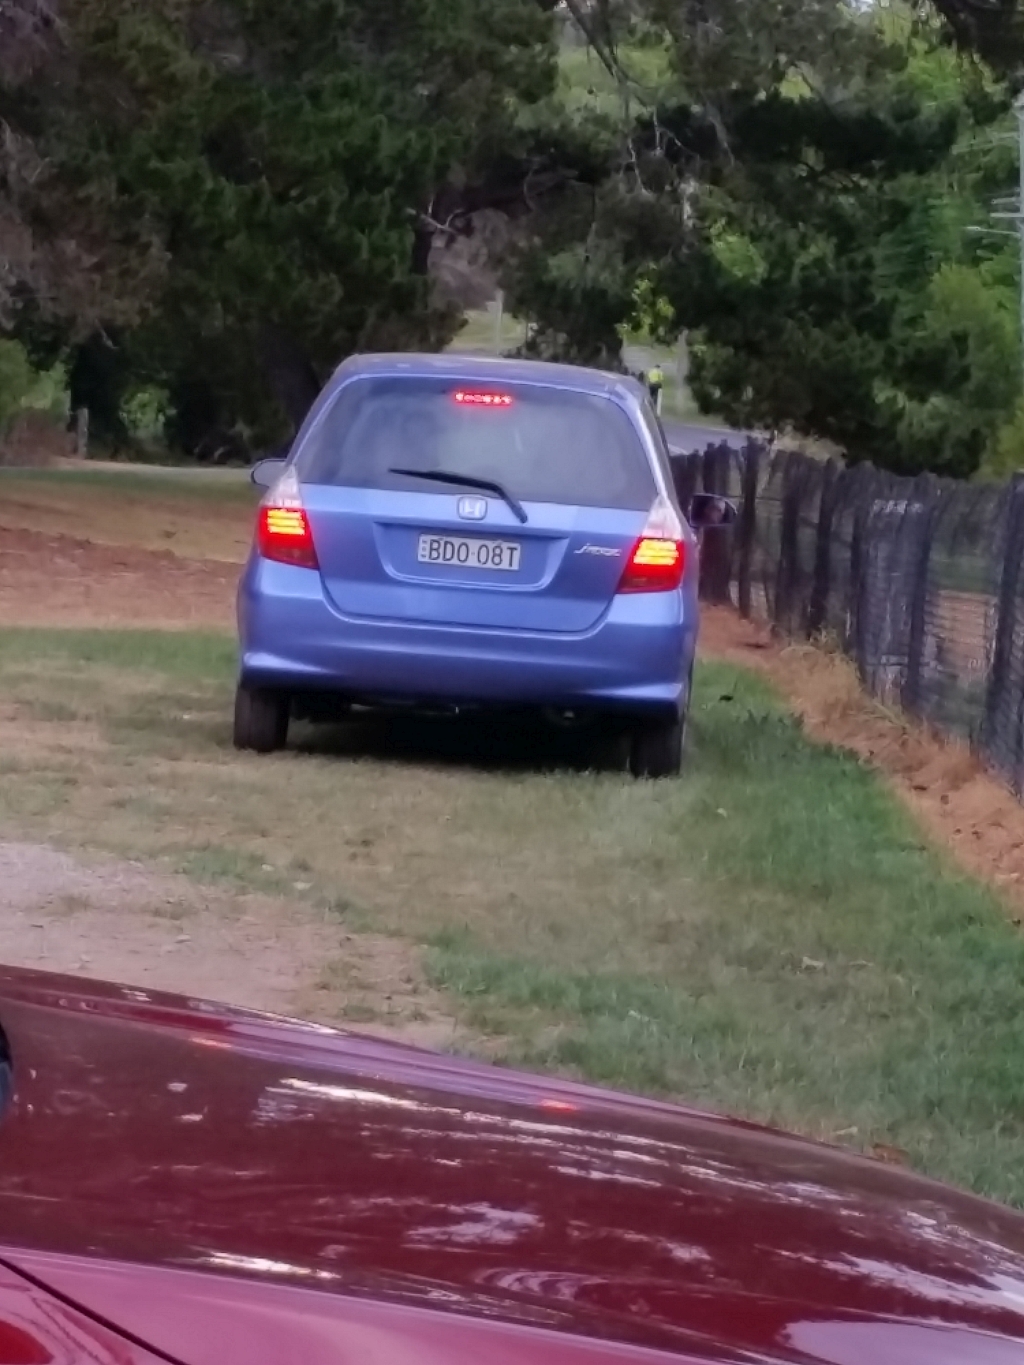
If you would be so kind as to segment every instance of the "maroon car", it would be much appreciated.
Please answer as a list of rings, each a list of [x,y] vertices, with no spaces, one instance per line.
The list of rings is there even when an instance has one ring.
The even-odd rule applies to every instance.
[[[0,1017],[6,1046],[0,1143],[0,1365],[528,1365],[1009,1365],[1024,1361],[1024,1219],[1014,1213],[855,1156],[707,1114],[515,1073],[270,1017],[146,992],[27,972],[0,971]]]

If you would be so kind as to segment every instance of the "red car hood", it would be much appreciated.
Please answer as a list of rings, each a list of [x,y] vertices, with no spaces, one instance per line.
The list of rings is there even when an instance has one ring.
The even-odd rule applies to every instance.
[[[486,1331],[464,1358],[523,1362],[644,1359],[648,1348],[695,1361],[863,1365],[1003,1365],[1024,1359],[1024,1218],[876,1163],[740,1123],[212,1005],[32,973],[2,971],[0,1017],[13,1060],[15,1089],[0,1126],[0,1258],[187,1365],[231,1365],[217,1337],[258,1293],[261,1312],[353,1318],[387,1307],[389,1323],[428,1319],[450,1331]],[[500,1333],[523,1342],[521,1355],[497,1350]],[[463,1359],[449,1342],[436,1359]],[[185,1329],[193,1307],[203,1331]]]

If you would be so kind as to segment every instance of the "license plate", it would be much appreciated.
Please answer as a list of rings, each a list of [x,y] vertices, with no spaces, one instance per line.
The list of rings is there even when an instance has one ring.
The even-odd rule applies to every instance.
[[[418,561],[427,564],[516,572],[520,568],[521,545],[515,542],[485,539],[432,535],[421,535],[418,544]]]

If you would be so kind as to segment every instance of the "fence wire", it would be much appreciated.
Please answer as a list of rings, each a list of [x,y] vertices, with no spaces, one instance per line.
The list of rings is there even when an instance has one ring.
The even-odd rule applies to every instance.
[[[782,634],[810,638],[830,634],[853,659],[866,689],[885,703],[900,706],[945,732],[966,740],[1024,797],[1024,476],[1003,488],[966,485],[934,478],[902,479],[863,465],[850,468],[750,442],[739,452],[724,445],[674,457],[677,488],[684,503],[695,491],[726,492],[739,501],[740,513],[735,529],[706,538],[701,590],[706,599],[734,602],[743,615],[767,620]]]

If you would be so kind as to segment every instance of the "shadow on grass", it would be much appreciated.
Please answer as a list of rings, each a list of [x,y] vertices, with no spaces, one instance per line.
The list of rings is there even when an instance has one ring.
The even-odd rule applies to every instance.
[[[357,712],[346,722],[327,726],[295,725],[291,747],[303,755],[421,766],[464,767],[487,772],[534,773],[557,772],[625,772],[624,756],[618,753],[614,733],[596,723],[569,730],[520,713],[493,712],[453,716],[434,716]]]

